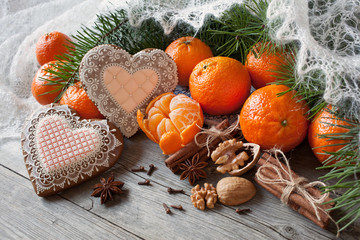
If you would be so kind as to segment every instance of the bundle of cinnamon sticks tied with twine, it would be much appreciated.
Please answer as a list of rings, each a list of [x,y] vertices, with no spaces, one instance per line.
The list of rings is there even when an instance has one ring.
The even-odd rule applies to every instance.
[[[282,202],[309,219],[322,228],[326,228],[330,220],[334,222],[330,215],[329,209],[333,207],[333,203],[325,204],[323,203],[333,200],[329,197],[329,193],[322,194],[320,190],[315,186],[325,186],[325,183],[319,181],[309,182],[304,178],[298,175],[292,170],[290,168],[288,160],[282,151],[278,150],[274,150],[275,154],[275,158],[266,152],[262,156],[258,162],[259,167],[255,175],[255,181],[268,191],[280,199]],[[285,164],[279,160],[279,155],[283,158]]]
[[[199,153],[199,162],[203,162],[208,160],[212,151],[215,150],[218,144],[226,140],[231,139],[235,137],[241,133],[239,126],[238,128],[239,123],[238,121],[234,122],[230,127],[229,121],[226,119],[214,126],[209,129],[201,129],[202,131],[195,136],[194,140],[186,145],[181,149],[175,153],[165,160],[166,165],[172,172],[176,173],[179,169],[179,165],[188,159],[191,159],[195,154]]]

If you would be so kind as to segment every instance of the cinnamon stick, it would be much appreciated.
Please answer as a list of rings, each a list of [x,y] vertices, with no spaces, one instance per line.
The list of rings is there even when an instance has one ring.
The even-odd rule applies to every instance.
[[[318,225],[323,228],[326,226],[327,222],[329,219],[327,215],[323,212],[319,210],[320,221],[317,220],[316,214],[314,209],[306,199],[302,196],[294,192],[290,195],[289,199],[289,203],[288,205],[293,209],[297,211],[304,216],[304,212],[307,216],[311,214],[312,218],[315,220],[314,222]],[[280,199],[286,185],[284,184],[267,184],[262,182],[255,179],[259,184],[265,188],[274,195]],[[269,170],[270,171],[263,171],[262,174],[267,177],[271,179],[275,179],[277,178],[277,174]],[[271,190],[267,189],[270,188]]]
[[[266,162],[270,163],[278,167],[281,171],[284,177],[288,180],[289,180],[289,178],[286,173],[285,175],[284,173],[278,164],[278,161],[268,153],[264,153],[261,158],[260,158],[258,163],[259,165],[263,165]],[[306,190],[312,195],[316,197],[320,197],[322,195],[321,191],[317,188],[315,187],[306,188],[308,189]],[[296,173],[291,169],[290,168],[290,172],[295,180],[297,178],[300,176]],[[286,165],[280,162],[279,162],[283,168],[288,169]],[[330,208],[333,206],[329,204],[330,205],[323,205],[328,207],[326,208]],[[329,201],[332,199],[330,198],[329,198],[325,201]]]
[[[322,211],[320,209],[318,212],[320,219],[320,221],[317,219],[316,214],[314,209],[308,201],[302,196],[294,192],[292,192],[289,198],[289,202],[288,203],[289,207],[297,211],[301,214],[308,218],[322,228],[326,227],[330,219],[330,217]],[[264,153],[261,159],[259,159],[258,164],[261,165],[267,164],[276,166],[282,174],[285,179],[289,180],[289,178],[285,172],[281,169],[281,165],[284,169],[289,170],[287,166],[277,160],[267,153]],[[262,182],[255,178],[256,182],[278,198],[280,198],[286,185],[285,183],[271,184],[267,184]],[[272,179],[277,179],[278,177],[277,173],[271,168],[266,168],[266,171],[262,171],[262,174],[266,177]],[[319,197],[321,196],[321,191],[315,187],[311,187],[306,189],[312,196]],[[332,204],[328,204],[324,205],[320,205],[319,207],[324,210],[332,207]],[[290,169],[289,171],[294,179],[299,177],[295,172]],[[330,198],[325,200],[328,201],[332,199]]]
[[[201,146],[200,148],[195,142],[195,140],[193,140],[178,151],[165,160],[165,163],[168,168],[174,172],[178,171],[178,165],[191,157],[201,150]],[[227,129],[225,128],[229,127],[229,123],[227,119],[226,119],[220,123],[216,126],[217,129],[222,130]],[[207,136],[205,135],[200,135],[197,139],[199,144],[206,142]],[[216,141],[217,139],[210,144],[212,147],[213,145],[220,143]],[[203,151],[200,157],[203,157]],[[206,153],[207,155],[207,150],[205,147]]]
[[[322,221],[318,221],[315,215],[314,215],[310,213],[305,209],[302,208],[290,200],[288,203],[288,206],[292,209],[299,212],[302,215],[306,217],[317,225],[322,228],[326,228],[327,224],[327,222],[323,220]],[[273,189],[273,186],[264,183],[260,183],[255,177],[255,181],[265,189],[278,198],[281,198],[282,192],[277,191]]]

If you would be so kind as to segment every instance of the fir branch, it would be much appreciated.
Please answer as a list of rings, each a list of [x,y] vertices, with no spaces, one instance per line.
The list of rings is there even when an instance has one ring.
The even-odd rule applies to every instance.
[[[53,65],[56,70],[48,70],[48,72],[52,74],[53,78],[48,80],[54,84],[59,84],[63,85],[58,95],[53,102],[58,102],[68,87],[78,80],[78,73],[81,61],[84,55],[91,49],[95,47],[101,43],[106,41],[109,37],[129,20],[125,16],[125,14],[120,11],[116,14],[112,13],[107,16],[103,15],[98,16],[98,22],[95,23],[95,30],[89,28],[83,27],[82,32],[78,32],[78,35],[72,36],[76,41],[70,43],[75,47],[67,47],[70,53],[65,55],[55,57],[61,63],[59,64]],[[119,15],[121,16],[119,19]]]
[[[212,19],[205,24],[203,28],[199,32],[199,38],[201,39],[211,46],[215,53],[215,55],[221,55],[234,58],[244,63],[248,52],[259,42],[269,42],[268,29],[266,26],[266,13],[268,5],[267,0],[251,0],[246,3],[239,5],[235,5],[230,9],[224,12],[224,13],[220,19]],[[260,53],[261,53],[266,49],[262,47]]]
[[[282,85],[286,85],[290,88],[287,92],[295,89],[296,93],[295,96],[300,97],[300,100],[306,101],[309,109],[308,115],[309,119],[313,118],[320,110],[324,108],[327,104],[323,98],[325,87],[325,83],[319,79],[324,79],[322,74],[320,71],[308,73],[301,82],[297,73],[296,68],[297,45],[294,43],[282,47],[282,52],[284,63],[276,66],[275,70],[271,71],[277,74],[273,76],[275,76],[277,80],[274,84]],[[285,92],[278,95],[284,95],[286,92]],[[307,83],[311,82],[311,84]]]
[[[336,126],[342,128],[347,129],[347,131],[343,133],[336,133],[319,135],[320,138],[324,138],[330,141],[334,140],[339,141],[343,141],[343,143],[337,144],[330,144],[324,147],[337,145],[344,146],[336,152],[325,151],[324,154],[330,154],[330,157],[324,162],[324,166],[317,168],[320,169],[330,169],[330,171],[318,179],[325,181],[336,180],[338,181],[334,184],[322,188],[324,192],[329,192],[342,190],[346,191],[340,196],[335,198],[330,202],[335,202],[336,204],[331,210],[341,210],[345,215],[337,221],[337,223],[343,225],[340,230],[341,232],[351,224],[360,218],[360,180],[358,177],[360,173],[360,154],[359,149],[360,123],[357,121],[352,121],[347,119],[335,118],[338,120],[343,121],[350,125],[324,123],[332,127]],[[325,109],[333,114],[339,114],[333,110]]]

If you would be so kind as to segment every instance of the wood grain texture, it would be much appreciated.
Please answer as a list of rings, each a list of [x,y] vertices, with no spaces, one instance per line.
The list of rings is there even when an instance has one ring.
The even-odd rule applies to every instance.
[[[257,193],[254,199],[240,206],[230,207],[219,204],[213,209],[201,211],[193,207],[189,197],[192,186],[186,181],[180,181],[179,176],[172,173],[164,164],[166,157],[162,155],[158,145],[147,139],[144,134],[139,133],[130,139],[126,139],[122,155],[117,164],[101,176],[106,177],[113,173],[116,179],[125,182],[123,196],[115,196],[114,201],[101,205],[100,199],[91,197],[92,190],[91,186],[99,181],[100,176],[53,197],[43,199],[36,196],[31,187],[26,170],[23,163],[20,148],[20,142],[13,141],[3,144],[0,148],[3,157],[0,163],[5,169],[7,181],[5,185],[13,186],[12,194],[8,193],[9,197],[2,199],[3,205],[10,203],[16,211],[16,215],[4,210],[6,218],[11,218],[12,225],[1,219],[0,229],[9,229],[3,233],[12,238],[19,238],[14,233],[18,231],[15,223],[20,222],[24,225],[21,232],[22,236],[33,237],[40,235],[25,224],[37,214],[41,214],[41,219],[45,219],[43,224],[49,224],[55,238],[64,233],[64,228],[60,225],[53,225],[49,219],[56,217],[70,226],[77,228],[78,236],[88,236],[91,231],[88,224],[81,224],[79,219],[84,219],[88,223],[101,219],[101,224],[105,235],[110,228],[117,231],[117,236],[125,238],[138,237],[146,239],[313,239],[335,239],[334,233],[320,228],[304,217],[280,203],[278,199],[257,185]],[[305,144],[290,154],[293,169],[311,180],[315,180],[319,174],[314,168],[317,163],[307,145]],[[211,164],[207,170],[209,177],[206,181],[215,184],[224,176],[216,172],[215,165]],[[154,164],[157,168],[150,178],[145,172],[132,173],[129,169],[142,165],[147,169],[150,164]],[[356,239],[360,232],[357,224],[342,234],[341,239]],[[162,203],[169,205],[181,204],[186,211],[171,210],[173,214],[166,214]],[[170,195],[167,191],[168,187],[185,190],[185,194],[178,194]],[[236,207],[243,208],[250,208],[252,212],[245,215],[235,213]],[[151,186],[139,186],[138,182],[150,179]],[[252,181],[254,170],[243,176]],[[23,202],[32,207],[30,213],[26,213]],[[21,198],[14,198],[17,194]],[[18,179],[13,183],[12,179]],[[204,184],[204,180],[198,183]]]
[[[137,236],[97,216],[59,196],[55,196],[46,198],[40,198],[36,196],[29,180],[3,167],[0,167],[0,190],[2,195],[0,205],[0,239],[139,239]]]

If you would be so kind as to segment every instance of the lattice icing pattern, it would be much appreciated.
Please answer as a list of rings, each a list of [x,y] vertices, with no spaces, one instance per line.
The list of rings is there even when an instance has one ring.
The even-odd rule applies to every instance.
[[[120,66],[111,66],[106,68],[103,75],[104,83],[107,89],[115,100],[126,112],[131,113],[141,102],[145,100],[148,95],[153,91],[157,84],[159,79],[157,74],[154,70],[150,69],[143,69],[139,70],[134,73],[130,73],[125,69]]]
[[[39,122],[36,133],[37,145],[39,152],[41,162],[47,171],[47,173],[80,161],[84,158],[88,157],[100,149],[100,138],[99,134],[96,130],[88,128],[84,128],[73,130],[68,122],[62,117],[54,115],[56,116],[49,116],[44,118]]]
[[[55,192],[72,186],[82,180],[91,178],[96,173],[105,171],[117,161],[122,149],[122,139],[121,135],[117,138],[118,134],[117,130],[109,125],[106,120],[82,120],[66,105],[58,105],[56,106],[45,106],[36,111],[25,123],[22,138],[22,145],[25,161],[31,181],[32,181],[37,194],[49,194],[50,189]]]

